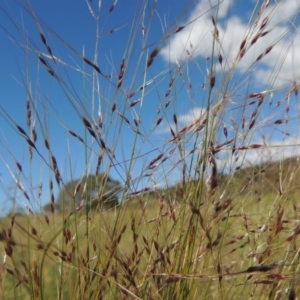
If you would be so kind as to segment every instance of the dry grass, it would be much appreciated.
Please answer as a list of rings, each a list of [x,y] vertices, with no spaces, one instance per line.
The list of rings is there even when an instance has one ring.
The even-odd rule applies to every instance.
[[[6,253],[6,261],[3,265],[2,280],[2,297],[28,298],[51,297],[71,298],[102,297],[111,299],[127,297],[157,299],[168,297],[179,298],[183,296],[193,299],[197,297],[208,299],[219,297],[226,299],[240,299],[244,294],[255,299],[264,295],[278,297],[287,290],[296,291],[297,281],[299,236],[298,213],[295,203],[286,197],[274,194],[259,201],[252,199],[252,203],[242,197],[213,204],[209,202],[203,204],[199,210],[192,202],[188,205],[181,204],[173,206],[160,199],[137,199],[116,211],[109,211],[90,215],[87,225],[85,215],[65,217],[54,215],[48,222],[39,216],[29,218],[25,216],[2,220],[2,238]],[[147,200],[152,205],[144,205]]]
[[[297,144],[297,126],[298,76],[292,74],[287,83],[282,81],[280,72],[289,57],[277,49],[289,40],[292,45],[297,36],[298,14],[276,22],[281,2],[257,1],[241,39],[234,39],[229,47],[221,13],[225,1],[212,3],[186,23],[167,26],[162,22],[162,34],[153,44],[150,37],[155,15],[159,15],[157,3],[143,2],[137,5],[121,60],[107,58],[105,67],[98,43],[117,33],[123,27],[111,29],[104,35],[105,24],[101,22],[103,16],[112,19],[118,0],[105,13],[93,1],[86,1],[91,17],[97,21],[94,57],[81,53],[40,20],[28,1],[22,8],[35,23],[38,41],[28,40],[22,26],[11,17],[10,21],[21,35],[22,43],[7,30],[8,36],[23,49],[26,57],[44,68],[36,75],[50,80],[67,104],[69,109],[62,108],[60,103],[50,102],[38,81],[32,82],[29,70],[22,81],[27,98],[24,113],[26,125],[15,119],[2,107],[2,116],[28,148],[28,160],[20,164],[19,153],[7,149],[15,165],[3,160],[15,183],[16,201],[25,199],[28,216],[13,216],[1,220],[0,239],[3,245],[3,261],[0,270],[0,291],[2,299],[252,299],[295,299],[299,291],[299,249],[298,160],[285,160],[284,152]],[[121,198],[120,206],[96,212],[83,209],[88,202],[86,174],[103,174],[97,197],[105,196],[105,185],[112,171],[120,177],[122,188],[113,192]],[[204,17],[210,41],[206,60],[200,48],[202,44],[195,45],[188,39],[179,59],[171,42],[187,30],[193,38],[192,29]],[[66,191],[73,202],[56,215],[57,194],[66,188],[68,182],[76,177],[74,164],[80,162],[84,167],[74,191]],[[66,144],[58,143],[49,126],[47,117],[55,121],[59,128],[70,136]],[[271,70],[266,81],[255,82],[267,61]],[[49,172],[44,176],[28,175],[27,169],[36,170],[37,163]],[[50,199],[50,209],[47,213],[40,209],[45,193]],[[71,61],[59,53],[57,45],[64,46],[72,57]],[[159,68],[160,60],[169,51],[169,65]],[[264,163],[251,168],[244,169],[253,163],[253,156]],[[78,90],[75,83],[78,74],[84,85]],[[181,104],[184,98],[187,111],[184,122]],[[272,64],[267,60],[276,50],[278,55]],[[69,126],[68,117],[72,112],[76,121]],[[273,136],[284,141],[281,145],[274,145]],[[75,200],[80,190],[80,206]],[[298,69],[296,61],[291,74]],[[282,24],[290,24],[282,31]],[[38,195],[34,191],[34,186],[38,186]],[[197,48],[202,54],[197,58]],[[3,8],[6,17],[10,13]],[[155,113],[150,109],[155,104]]]

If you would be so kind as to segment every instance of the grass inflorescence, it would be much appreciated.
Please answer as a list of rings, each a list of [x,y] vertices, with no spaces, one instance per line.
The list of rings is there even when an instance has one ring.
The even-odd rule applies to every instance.
[[[137,1],[130,14],[129,22],[120,24],[115,15],[125,1],[119,0],[107,7],[100,1],[86,1],[88,16],[94,23],[94,47],[92,52],[81,44],[81,35],[73,43],[40,18],[32,2],[14,3],[24,13],[24,21],[20,22],[5,5],[1,11],[13,29],[0,25],[7,38],[21,51],[26,61],[25,67],[18,61],[24,103],[17,102],[24,110],[23,119],[17,118],[2,103],[0,114],[10,132],[3,130],[3,137],[17,140],[23,147],[13,148],[3,138],[1,159],[13,183],[12,209],[0,221],[0,233],[2,264],[0,270],[0,295],[4,299],[296,299],[299,292],[298,270],[300,232],[298,198],[299,194],[298,123],[298,90],[299,82],[297,54],[298,22],[297,1],[258,1],[251,6],[252,12],[246,17],[231,16],[230,10],[238,9],[238,1],[211,1],[187,2],[175,22],[167,20],[164,1]],[[26,20],[34,24],[35,32],[26,32]],[[107,52],[102,45],[115,45]]]

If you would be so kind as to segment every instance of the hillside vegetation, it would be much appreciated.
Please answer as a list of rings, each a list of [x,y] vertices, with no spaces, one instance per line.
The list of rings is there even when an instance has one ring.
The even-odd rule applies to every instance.
[[[7,271],[1,274],[2,298],[31,299],[34,294],[37,299],[41,293],[51,298],[60,293],[62,299],[83,298],[86,293],[93,297],[95,292],[99,298],[128,297],[134,293],[138,293],[140,299],[157,299],[164,289],[174,295],[183,292],[178,290],[179,284],[184,286],[188,297],[193,299],[200,294],[204,298],[213,298],[220,293],[227,299],[241,299],[242,295],[257,297],[265,293],[278,294],[278,288],[282,290],[287,289],[295,278],[295,273],[298,268],[299,222],[299,210],[296,196],[299,192],[297,182],[298,158],[274,163],[270,162],[257,166],[238,170],[233,176],[221,176],[219,185],[214,196],[208,196],[198,209],[192,196],[198,188],[196,182],[186,184],[185,201],[172,203],[171,198],[181,189],[175,187],[147,194],[128,201],[119,207],[109,211],[91,213],[88,220],[83,213],[63,215],[36,215],[7,218],[1,220],[1,240],[7,256],[3,261],[3,268]],[[179,259],[187,242],[195,245],[194,251],[190,258]],[[216,195],[225,189],[227,196],[217,201]],[[278,187],[282,179],[282,194]],[[288,190],[284,189],[289,181]],[[201,292],[197,285],[201,284]],[[59,283],[60,290],[56,290]]]
[[[23,1],[0,1],[1,67],[0,144],[2,215],[11,207],[8,217],[0,219],[0,299],[38,300],[43,299],[105,299],[182,300],[299,299],[300,247],[299,184],[300,127],[299,100],[300,73],[299,0],[262,0],[250,1],[228,0],[149,0]]]

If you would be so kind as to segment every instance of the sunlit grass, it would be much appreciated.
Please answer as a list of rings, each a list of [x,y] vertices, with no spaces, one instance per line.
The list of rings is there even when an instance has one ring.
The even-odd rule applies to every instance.
[[[40,81],[30,78],[31,63],[27,65],[27,74],[21,72],[26,99],[24,107],[26,125],[10,116],[3,107],[1,115],[28,149],[27,158],[20,164],[17,150],[5,148],[14,162],[2,159],[15,184],[15,205],[21,198],[28,215],[18,215],[14,208],[10,216],[1,220],[0,239],[3,245],[2,266],[0,270],[0,286],[2,299],[267,299],[295,299],[298,291],[299,255],[299,210],[298,159],[285,160],[292,155],[291,147],[297,145],[297,126],[298,76],[292,76],[284,85],[280,72],[289,56],[279,54],[267,79],[260,74],[268,69],[264,63],[290,35],[291,43],[297,35],[297,15],[275,22],[280,3],[257,1],[242,37],[235,38],[228,47],[228,35],[222,21],[222,2],[212,3],[187,24],[167,26],[161,21],[162,33],[153,44],[149,38],[157,11],[156,4],[141,2],[131,23],[126,46],[121,44],[123,56],[119,61],[106,57],[106,67],[98,44],[114,34],[118,34],[118,28],[97,36],[93,57],[76,49],[38,18],[29,2],[22,8],[35,23],[38,39],[36,43],[28,39],[17,21],[10,19],[22,36],[24,44],[17,43],[24,51],[26,58],[38,65],[37,78],[46,78],[60,92],[61,102],[50,101]],[[192,27],[202,18],[207,18],[208,56],[204,58],[201,45],[192,45]],[[86,1],[92,17],[96,22],[97,34],[106,28],[99,16],[111,18],[117,2],[106,12],[92,2]],[[188,31],[191,39],[182,42],[186,48],[179,58],[177,49],[172,46],[177,36]],[[51,122],[67,135],[67,140],[57,141]],[[55,44],[65,47],[73,59],[63,58]],[[112,174],[117,175],[120,182],[107,191]],[[107,204],[116,196],[120,201],[117,206]],[[290,25],[286,31],[281,31],[284,20]],[[41,169],[47,170],[41,176],[34,172]],[[49,197],[49,204],[44,207],[44,196]],[[72,125],[68,123],[70,112],[74,118]],[[89,174],[95,175],[93,185],[89,180]],[[99,202],[98,210],[88,209]],[[8,31],[8,36],[14,40],[13,34]],[[169,62],[162,65],[162,57]],[[78,89],[78,77],[82,85]]]

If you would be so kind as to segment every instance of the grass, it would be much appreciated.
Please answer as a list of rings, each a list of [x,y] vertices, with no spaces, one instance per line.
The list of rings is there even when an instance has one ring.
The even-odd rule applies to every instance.
[[[25,74],[21,72],[21,81],[26,97],[24,113],[26,125],[14,117],[2,106],[1,115],[13,133],[28,149],[26,159],[20,163],[20,153],[1,142],[10,158],[0,155],[14,182],[13,206],[22,204],[29,214],[19,216],[14,209],[10,216],[0,220],[0,239],[3,245],[2,264],[0,271],[0,299],[265,299],[296,299],[299,292],[299,186],[297,180],[299,168],[296,148],[298,121],[298,66],[287,51],[297,46],[298,13],[281,17],[285,2],[257,1],[245,25],[238,24],[246,30],[229,43],[234,18],[224,19],[224,1],[214,2],[207,6],[200,2],[196,18],[185,12],[178,23],[168,26],[162,20],[160,37],[152,34],[156,19],[163,20],[158,2],[146,1],[137,5],[122,49],[122,56],[118,61],[113,53],[105,57],[101,51],[101,44],[115,34],[115,40],[123,38],[118,33],[126,24],[107,31],[105,20],[114,18],[114,12],[121,4],[117,1],[106,11],[94,2],[86,2],[91,19],[95,21],[95,48],[92,54],[80,51],[38,17],[29,0],[19,7],[35,25],[37,40],[27,37],[27,32],[6,8],[0,8],[21,37],[1,26],[10,39],[23,50],[27,61]],[[121,187],[113,191],[121,200],[119,205],[108,209],[103,202],[101,211],[84,210],[85,204],[108,195],[105,187],[112,173],[117,175]],[[87,174],[102,174],[95,197],[88,189]],[[205,25],[204,36],[195,44],[193,27]],[[179,35],[184,46],[179,56],[175,42]],[[81,177],[74,190],[67,189],[69,181]],[[61,191],[68,194],[71,204],[58,197]],[[55,129],[65,133],[69,138],[57,139]],[[290,59],[290,78],[282,80]],[[50,201],[50,210],[43,209],[46,195]],[[44,86],[45,82],[51,82],[54,96]],[[47,171],[42,175],[35,174],[42,169]],[[64,101],[54,101],[58,94]],[[63,213],[56,213],[57,204]],[[37,67],[38,71],[32,75],[31,70]]]
[[[113,239],[108,235],[113,232],[117,213],[110,211],[92,216],[88,225],[90,229],[89,240],[86,235],[85,215],[78,216],[75,224],[73,219],[65,222],[61,215],[55,215],[48,223],[40,217],[16,217],[13,228],[10,219],[2,219],[1,228],[12,228],[13,241],[19,241],[13,246],[12,263],[8,257],[6,267],[8,272],[2,280],[3,292],[6,297],[32,297],[35,289],[39,295],[42,281],[44,294],[51,298],[57,296],[58,279],[61,280],[61,298],[84,297],[88,294],[92,298],[96,291],[109,298],[123,297],[130,292],[139,289],[139,298],[165,297],[163,293],[170,293],[174,298],[182,295],[181,287],[185,286],[188,297],[195,298],[197,294],[204,298],[210,298],[220,294],[226,299],[239,299],[241,294],[256,298],[272,292],[272,286],[280,290],[289,288],[295,279],[293,268],[297,268],[297,236],[294,231],[297,226],[297,217],[286,219],[286,215],[292,215],[292,205],[281,198],[281,204],[288,213],[279,210],[280,205],[274,204],[275,193],[270,197],[265,197],[259,202],[251,203],[244,207],[245,213],[240,215],[240,207],[232,204],[225,209],[216,210],[216,206],[204,204],[200,211],[210,210],[209,218],[200,215],[195,207],[194,214],[188,206],[179,205],[174,207],[174,218],[170,212],[171,207],[164,202],[149,205],[146,210],[144,200],[135,200],[126,207],[120,208],[120,219]],[[32,291],[29,295],[22,288],[14,289],[14,285],[25,285],[23,277],[32,276]],[[36,273],[27,271],[30,261],[42,264]],[[191,259],[186,251],[186,244],[194,244]],[[77,249],[73,237],[76,230],[80,244]],[[90,261],[85,260],[88,243],[90,247]],[[62,223],[67,224],[61,233]],[[89,272],[90,277],[87,284],[86,280]],[[78,286],[75,290],[68,288]],[[202,225],[200,219],[205,218]],[[81,276],[81,286],[78,285]]]

